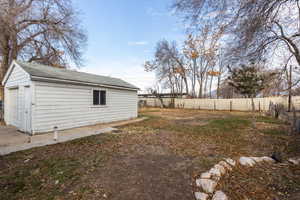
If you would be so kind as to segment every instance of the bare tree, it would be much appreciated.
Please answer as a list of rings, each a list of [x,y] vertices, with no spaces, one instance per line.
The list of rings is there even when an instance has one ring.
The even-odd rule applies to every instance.
[[[209,84],[208,82],[210,76],[206,73],[210,70],[213,70],[216,64],[218,59],[217,54],[218,49],[220,46],[219,42],[224,33],[224,27],[220,27],[216,32],[211,29],[211,25],[207,25],[202,29],[200,30],[198,34],[193,35],[189,35],[185,42],[184,51],[186,57],[192,61],[191,67],[192,81],[192,89],[195,90],[196,86],[196,79],[198,82],[199,91],[197,96],[201,98],[207,93],[207,89],[208,85],[209,85],[211,91],[212,79]],[[192,91],[193,96],[195,96],[196,91]],[[204,94],[202,93],[204,88]]]
[[[193,37],[192,35],[188,35],[188,37],[185,42],[184,50],[183,51],[188,60],[192,62],[189,65],[189,69],[191,77],[191,85],[192,83],[191,90],[191,95],[192,97],[196,97],[196,89],[195,91],[196,85],[196,79],[199,66],[197,64],[197,59],[199,58],[199,54],[198,43],[199,41],[194,38]]]
[[[158,100],[159,98],[160,103],[160,107],[163,108],[165,107],[163,100],[162,93],[160,89],[159,85],[155,84],[157,85],[152,86],[154,87],[147,88],[147,92],[150,94],[151,94],[157,98]]]
[[[299,0],[252,0],[250,1],[240,0],[175,0],[173,5],[179,13],[184,15],[184,18],[190,21],[192,26],[199,30],[203,29],[203,26],[208,23],[213,24],[214,30],[218,29],[221,25],[225,25],[226,31],[229,35],[227,39],[228,47],[234,47],[229,49],[228,54],[232,59],[232,62],[237,62],[241,63],[245,60],[254,59],[269,59],[273,51],[279,48],[283,48],[292,54],[300,66],[300,51],[299,47],[300,37],[300,4]]]
[[[235,98],[239,96],[239,95],[231,85],[229,85],[229,81],[227,78],[225,79],[220,83],[219,90],[219,97],[224,98]]]
[[[221,97],[220,96],[220,87],[222,80],[222,76],[223,78],[226,73],[226,71],[227,67],[226,69],[225,59],[226,59],[224,55],[224,50],[221,48],[220,47],[218,54],[218,60],[217,58],[218,64],[217,64],[218,66],[218,70],[216,74],[215,74],[217,77],[217,98]]]
[[[238,59],[244,55],[250,58],[262,58],[267,59],[274,50],[283,49],[291,53],[300,66],[300,51],[299,47],[300,43],[300,6],[298,0],[270,0],[268,1],[258,0],[252,1],[241,1],[240,6],[238,9],[238,14],[236,18],[236,25],[233,31],[235,32],[233,53]]]
[[[144,66],[146,71],[155,71],[159,82],[161,82],[165,87],[170,89],[172,93],[182,93],[183,89],[183,81],[185,84],[185,89],[188,94],[188,87],[187,74],[183,55],[180,54],[177,48],[176,42],[170,42],[163,40],[157,43],[155,54],[155,58],[151,61],[147,61]]]
[[[213,33],[214,32],[218,31],[219,27],[227,26],[232,22],[232,18],[235,14],[233,8],[237,7],[238,3],[238,0],[174,0],[172,7],[176,10],[178,14],[182,15],[185,21],[191,23],[189,29],[201,30],[207,25],[213,24],[212,29]]]
[[[55,66],[62,66],[66,67],[70,61],[78,65],[80,65],[82,61],[82,48],[85,46],[87,37],[80,25],[80,21],[77,17],[79,13],[73,8],[71,0],[0,0],[0,43],[1,79],[3,78],[12,60],[17,59],[28,61],[34,61]]]

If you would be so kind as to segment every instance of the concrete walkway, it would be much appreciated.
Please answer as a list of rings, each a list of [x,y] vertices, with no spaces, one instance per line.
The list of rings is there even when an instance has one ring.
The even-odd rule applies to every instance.
[[[20,144],[28,142],[28,135],[22,133],[18,131],[16,127],[12,126],[7,126],[1,125],[0,128],[0,148],[9,146],[17,144]]]
[[[54,140],[54,136],[53,132],[37,135],[31,136],[18,132],[16,128],[9,126],[0,126],[0,155],[6,155],[10,153],[47,145],[55,144],[64,142],[72,140],[89,136],[96,135],[113,131],[118,129],[115,127],[138,122],[143,120],[146,118],[138,118],[136,119],[123,121],[104,124],[100,124],[89,126],[82,127],[60,131],[58,133],[58,140]]]

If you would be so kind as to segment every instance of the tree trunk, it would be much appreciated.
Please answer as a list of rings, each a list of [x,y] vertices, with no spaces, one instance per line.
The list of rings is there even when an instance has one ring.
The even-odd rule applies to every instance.
[[[200,78],[198,79],[199,85],[199,95],[198,93],[199,98],[202,98],[203,96],[203,76],[204,75],[200,74]]]
[[[186,93],[188,96],[189,92],[189,91],[187,79],[186,77],[183,77],[184,83],[185,83]]]
[[[7,71],[9,66],[9,51],[5,52],[3,52],[2,57],[2,61],[0,65],[1,71],[1,86],[2,84],[2,82]],[[2,86],[0,88],[0,100],[2,100],[3,102],[4,98],[4,87]]]
[[[217,83],[217,99],[219,99],[220,93],[220,82],[221,76],[219,73]]]
[[[207,95],[207,87],[208,77],[206,73],[205,77],[205,81],[204,90],[204,95],[202,96],[206,97]]]
[[[210,93],[210,98],[212,98],[212,88],[213,76],[211,76],[210,83],[210,89],[209,87]]]
[[[196,60],[194,57],[193,61],[193,65],[192,80],[192,96],[195,97],[196,97],[195,84],[196,86]]]
[[[1,81],[2,81],[7,71],[9,66],[9,62],[10,58],[9,59],[10,51],[9,40],[9,36],[5,35],[3,37],[4,41],[2,42],[4,43],[3,45],[2,60],[0,68],[1,66]]]
[[[289,87],[288,94],[288,112],[292,111],[291,110],[292,98],[292,65],[290,65],[289,75],[288,82]]]
[[[181,77],[180,82],[180,94],[182,98],[183,92],[183,79]]]

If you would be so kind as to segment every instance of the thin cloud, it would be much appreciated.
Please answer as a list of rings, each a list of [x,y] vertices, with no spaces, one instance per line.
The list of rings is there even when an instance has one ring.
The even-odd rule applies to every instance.
[[[157,10],[151,7],[149,8],[147,8],[146,13],[151,16],[154,17],[162,17],[171,16],[173,12],[174,11],[163,11]]]
[[[155,84],[155,72],[146,72],[143,67],[144,59],[137,57],[131,57],[133,58],[128,58],[124,60],[105,61],[101,60],[101,61],[97,58],[90,58],[88,64],[87,62],[87,67],[80,69],[79,71],[85,72],[117,78],[119,78],[132,84],[136,86],[142,90],[145,90]]]
[[[141,46],[148,45],[148,42],[146,41],[135,41],[131,42],[128,42],[128,45],[131,46]]]

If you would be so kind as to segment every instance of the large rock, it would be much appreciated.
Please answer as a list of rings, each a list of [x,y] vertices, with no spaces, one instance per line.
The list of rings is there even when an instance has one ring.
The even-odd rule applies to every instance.
[[[208,172],[205,172],[201,174],[200,178],[205,179],[209,179],[213,176]]]
[[[256,162],[263,162],[264,161],[263,157],[248,157],[250,158]]]
[[[208,195],[208,194],[200,192],[195,192],[195,196],[196,200],[207,200],[209,196]]]
[[[255,165],[255,161],[249,157],[240,157],[239,162],[241,165],[246,166],[250,166],[251,167]]]
[[[217,181],[220,180],[220,179],[222,175],[222,171],[221,173],[220,169],[214,167],[210,169],[209,172],[210,173],[212,178]]]
[[[224,160],[226,161],[226,162],[232,166],[235,166],[236,165],[236,161],[232,160],[234,159],[228,158]]]
[[[200,179],[202,178],[196,180],[196,185],[202,188],[203,190],[204,191],[208,193],[213,193],[215,189],[216,185],[217,187],[217,182],[213,180],[209,179]]]
[[[264,159],[263,160],[263,161],[271,163],[274,163],[276,161],[270,157],[266,156],[260,158]]]
[[[287,160],[289,161],[289,162],[295,165],[299,165],[300,163],[300,158],[291,158]]]
[[[222,175],[223,175],[227,172],[226,171],[225,167],[219,164],[217,164],[213,167],[219,170],[221,174]]]
[[[265,156],[263,157],[248,157],[253,160],[254,160],[254,161],[259,163],[260,162],[268,162],[272,163],[276,161],[270,157]]]
[[[223,167],[230,171],[232,171],[232,167],[226,162],[225,161],[221,161],[217,164],[224,166]]]
[[[216,191],[212,198],[212,200],[228,200],[228,198],[226,194],[224,192],[220,191]]]

